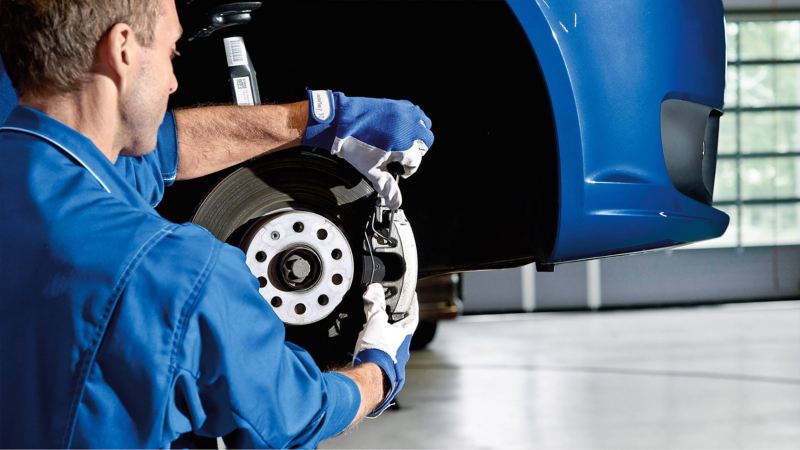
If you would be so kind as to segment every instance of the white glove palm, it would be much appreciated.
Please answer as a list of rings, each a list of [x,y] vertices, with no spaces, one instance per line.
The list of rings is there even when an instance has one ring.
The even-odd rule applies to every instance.
[[[410,356],[410,342],[419,320],[419,308],[416,293],[412,301],[410,310],[405,318],[393,324],[389,324],[383,287],[377,283],[369,285],[364,295],[366,322],[359,336],[354,353],[353,366],[366,362],[372,362],[380,366],[390,382],[392,389],[383,401],[369,416],[374,418],[390,406],[391,402],[402,389],[405,379],[405,368]]]
[[[422,140],[415,140],[410,149],[399,151],[387,151],[368,144],[351,136],[344,139],[336,138],[331,153],[343,158],[367,178],[380,197],[386,200],[386,206],[396,211],[402,204],[402,194],[394,177],[388,170],[388,165],[394,162],[400,163],[404,169],[403,177],[406,178],[414,174],[420,165],[423,157],[429,148]]]

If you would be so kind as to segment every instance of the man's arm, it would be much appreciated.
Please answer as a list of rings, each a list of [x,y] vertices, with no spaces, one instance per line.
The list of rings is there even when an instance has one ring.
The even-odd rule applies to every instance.
[[[187,319],[181,345],[175,360],[181,380],[173,384],[173,401],[169,402],[169,428],[165,433],[185,433],[187,424],[197,436],[227,436],[230,448],[314,448],[323,440],[338,434],[354,424],[379,402],[382,392],[382,370],[375,365],[322,373],[308,352],[285,340],[284,325],[261,296],[257,282],[246,266],[244,254],[239,250],[211,239],[205,231],[187,226],[187,231],[176,238],[185,239],[193,245],[203,241],[219,249],[215,257],[213,252],[205,269],[192,272],[207,276],[191,299],[193,311]]]
[[[302,145],[324,149],[344,159],[364,176],[392,210],[400,208],[402,197],[394,177],[387,167],[398,162],[403,168],[403,177],[411,176],[418,168],[424,155],[433,143],[432,122],[419,107],[407,101],[344,96],[341,92],[323,91],[308,91],[309,100],[285,105],[265,105],[249,107],[229,106],[201,107],[176,111],[178,150],[177,180],[191,179],[212,173],[273,151]]]
[[[341,370],[339,372],[353,380],[358,387],[361,395],[361,402],[356,416],[348,427],[348,429],[356,425],[378,406],[384,398],[386,394],[384,387],[384,376],[382,371],[378,365],[374,363],[365,363],[358,366]]]
[[[280,105],[264,105],[248,107],[236,106],[211,106],[179,110],[175,111],[178,141],[178,161],[177,180],[197,178],[226,168],[250,159],[278,150],[299,146],[306,131],[309,105],[308,100],[295,103]]]

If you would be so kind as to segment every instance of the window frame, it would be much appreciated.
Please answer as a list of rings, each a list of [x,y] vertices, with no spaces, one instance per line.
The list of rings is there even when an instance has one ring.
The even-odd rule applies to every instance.
[[[779,158],[788,158],[795,161],[800,161],[800,148],[792,148],[787,151],[779,151],[779,147],[758,151],[742,152],[742,114],[751,113],[792,112],[800,116],[800,100],[794,100],[798,103],[780,104],[777,100],[774,104],[761,106],[742,106],[742,67],[753,66],[767,66],[796,65],[800,68],[800,54],[789,58],[781,58],[779,54],[773,59],[742,59],[742,34],[740,28],[735,37],[735,59],[727,59],[728,69],[736,68],[735,86],[727,85],[726,89],[736,89],[734,105],[725,105],[724,114],[735,117],[735,152],[718,151],[718,169],[720,161],[734,161],[735,171],[735,196],[726,195],[724,200],[714,202],[714,206],[735,211],[731,216],[731,224],[723,237],[688,245],[686,249],[757,247],[800,244],[800,229],[798,229],[797,238],[790,243],[782,243],[779,236],[778,221],[774,221],[774,231],[773,244],[745,244],[751,238],[744,235],[744,208],[758,206],[796,205],[800,210],[800,192],[795,192],[793,196],[783,197],[775,193],[773,198],[764,197],[744,198],[743,191],[743,169],[744,161],[765,160]],[[778,12],[768,12],[726,13],[726,39],[730,38],[728,28],[731,23],[800,21],[800,11]],[[735,234],[734,240],[727,234],[732,230]],[[795,172],[795,177],[800,177],[800,173]],[[797,178],[794,183],[800,183]]]

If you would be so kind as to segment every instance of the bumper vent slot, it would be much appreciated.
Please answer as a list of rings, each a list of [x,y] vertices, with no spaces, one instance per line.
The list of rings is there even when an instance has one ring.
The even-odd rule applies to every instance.
[[[722,115],[721,111],[705,105],[677,99],[667,99],[661,105],[661,124],[662,146],[667,170],[672,183],[680,192],[689,197],[708,205],[712,204],[716,168],[719,127],[719,119]]]

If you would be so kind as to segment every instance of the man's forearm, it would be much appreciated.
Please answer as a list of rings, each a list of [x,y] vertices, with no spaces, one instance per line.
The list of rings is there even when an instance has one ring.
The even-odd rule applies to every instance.
[[[179,160],[177,176],[178,180],[195,178],[209,174],[273,151],[299,146],[305,133],[308,119],[308,101],[281,105],[264,105],[248,107],[232,106],[217,106],[201,107],[179,110],[175,114],[177,125]]]
[[[384,378],[383,373],[379,366],[373,363],[364,363],[355,367],[341,370],[339,372],[349,377],[357,384],[361,395],[361,401],[358,412],[348,428],[352,427],[361,421],[366,415],[374,410],[381,402],[384,398],[385,394],[384,389]]]

